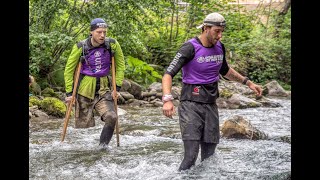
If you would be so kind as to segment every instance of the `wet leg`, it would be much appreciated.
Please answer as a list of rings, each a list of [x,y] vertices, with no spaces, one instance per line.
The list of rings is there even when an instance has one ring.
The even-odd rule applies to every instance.
[[[115,127],[115,122],[116,124],[117,117],[115,113],[116,112],[107,112],[102,116],[103,120],[104,118],[105,124],[102,130],[100,137],[100,145],[108,145],[113,135]]]
[[[179,171],[188,169],[195,164],[196,161],[198,156],[199,150],[200,141],[192,140],[185,140],[183,141],[184,145],[184,158],[180,165],[180,166],[178,170]]]
[[[202,161],[208,158],[214,154],[217,144],[215,143],[209,143],[201,142],[201,161]]]
[[[117,114],[116,114],[114,106],[110,93],[107,93],[105,96],[101,97],[100,101],[95,105],[95,108],[101,116],[101,120],[106,123],[105,124],[101,132],[100,139],[100,145],[104,146],[108,145],[113,135],[114,130],[117,119]]]

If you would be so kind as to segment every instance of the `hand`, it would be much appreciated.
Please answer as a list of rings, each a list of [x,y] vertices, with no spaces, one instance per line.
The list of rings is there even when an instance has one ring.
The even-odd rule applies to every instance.
[[[262,95],[262,88],[258,85],[257,85],[254,83],[250,81],[248,85],[249,88],[253,90],[256,94],[256,96],[261,97]]]
[[[174,105],[172,101],[166,101],[168,102],[164,102],[163,105],[163,114],[168,117],[172,119],[172,115],[175,114],[175,110]]]
[[[117,98],[121,95],[120,94],[117,90],[116,93],[113,91],[112,90],[111,94],[114,100],[115,99],[119,99]]]
[[[72,96],[68,96],[66,98],[65,96],[65,101],[68,105],[71,101],[72,99]],[[74,102],[73,103],[74,105]]]

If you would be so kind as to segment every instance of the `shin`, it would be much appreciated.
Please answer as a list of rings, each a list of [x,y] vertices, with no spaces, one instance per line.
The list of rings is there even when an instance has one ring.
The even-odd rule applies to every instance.
[[[178,169],[179,171],[188,169],[195,164],[196,160],[198,156],[199,151],[199,147],[200,141],[192,140],[185,140],[183,141],[184,145],[184,158],[180,165],[179,169]]]
[[[209,143],[201,142],[201,161],[205,160],[206,159],[212,155],[214,154],[217,144],[215,143]]]
[[[117,116],[116,116],[115,112],[105,112],[107,113],[103,114],[101,118],[102,118],[105,123],[105,124],[102,130],[100,137],[100,145],[108,145],[113,135],[114,130],[116,121],[117,120]]]

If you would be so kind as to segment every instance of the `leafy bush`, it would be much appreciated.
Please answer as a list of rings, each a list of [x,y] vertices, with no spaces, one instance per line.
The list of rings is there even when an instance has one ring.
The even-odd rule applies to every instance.
[[[127,65],[126,66],[125,77],[132,80],[145,86],[149,85],[154,82],[159,81],[160,81],[162,77],[158,72],[154,70],[155,69],[147,64],[147,63],[140,60],[131,56],[128,56],[126,61]]]

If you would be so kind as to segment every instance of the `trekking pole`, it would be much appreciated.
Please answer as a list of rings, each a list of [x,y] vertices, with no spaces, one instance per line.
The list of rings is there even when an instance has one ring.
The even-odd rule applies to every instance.
[[[69,120],[70,117],[73,104],[73,103],[75,100],[76,92],[78,84],[80,72],[81,70],[82,64],[83,63],[79,62],[75,76],[73,90],[71,99],[68,104],[68,107],[64,122],[63,132],[62,133],[61,142],[63,142],[65,137],[66,132]]]
[[[112,83],[114,94],[117,94],[116,85],[115,67],[115,62],[113,54],[112,56]],[[118,148],[120,146],[119,137],[119,125],[118,120],[117,105],[117,99],[118,98],[114,99],[115,112],[117,117],[116,120],[116,132],[117,144]]]

